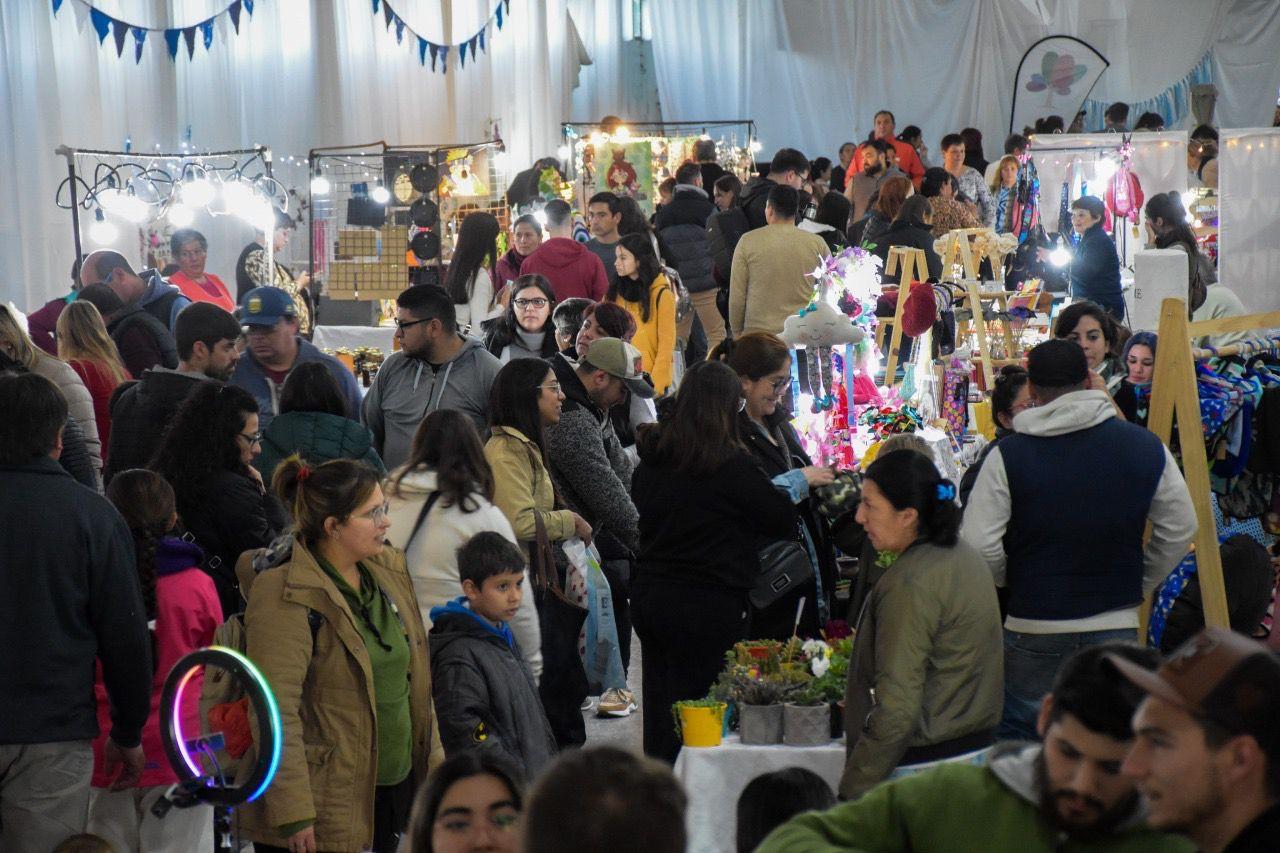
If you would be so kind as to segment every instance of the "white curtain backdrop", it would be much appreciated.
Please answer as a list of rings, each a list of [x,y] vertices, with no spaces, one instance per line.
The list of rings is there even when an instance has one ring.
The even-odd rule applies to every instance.
[[[1280,310],[1280,250],[1277,246],[1276,225],[1280,220],[1280,128],[1226,130],[1222,135],[1222,145],[1219,163],[1219,273],[1221,282],[1232,289],[1251,312]]]
[[[67,290],[73,252],[70,213],[54,206],[54,190],[66,174],[65,160],[54,155],[56,145],[120,150],[129,136],[136,150],[176,150],[189,125],[193,148],[211,150],[266,144],[275,150],[278,169],[288,172],[287,156],[304,156],[310,148],[385,140],[392,144],[479,141],[496,121],[516,165],[553,152],[559,143],[559,123],[568,113],[578,67],[579,51],[567,49],[571,25],[565,0],[513,0],[503,30],[492,32],[485,52],[458,69],[455,48],[447,76],[423,68],[407,34],[402,46],[366,0],[258,0],[252,18],[242,12],[240,34],[218,35],[207,52],[198,41],[194,60],[188,60],[182,45],[176,63],[168,58],[161,33],[149,34],[140,65],[133,62],[131,35],[123,57],[117,58],[110,36],[100,48],[91,25],[78,33],[72,0],[54,18],[48,0],[4,1],[0,25],[0,246],[7,272],[0,280],[0,298],[28,310]],[[395,10],[413,29],[434,42],[468,39],[484,24],[498,0],[396,0]],[[228,0],[93,0],[101,12],[133,23],[161,27],[194,24],[225,8]],[[201,221],[212,241],[209,270],[227,279],[250,229],[230,223]],[[118,248],[137,261],[137,243],[123,236]],[[305,170],[293,183],[305,189]]]
[[[798,147],[810,157],[834,156],[841,142],[866,138],[878,108],[894,110],[899,130],[911,123],[920,126],[935,160],[940,136],[971,125],[983,131],[987,159],[999,154],[1009,127],[1012,80],[1022,54],[1037,40],[1049,34],[1075,35],[1094,45],[1112,62],[1090,97],[1129,101],[1152,97],[1185,75],[1211,50],[1215,82],[1221,90],[1215,120],[1221,126],[1255,126],[1270,122],[1280,81],[1280,4],[1269,0],[910,0],[860,0],[854,3],[825,0],[652,0],[657,78],[664,116],[672,120],[751,117],[757,121],[765,156],[782,145]]]

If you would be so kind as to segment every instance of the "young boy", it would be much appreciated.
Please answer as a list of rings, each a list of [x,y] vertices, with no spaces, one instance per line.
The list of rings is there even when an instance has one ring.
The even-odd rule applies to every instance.
[[[498,532],[483,532],[475,535],[458,550],[458,567],[464,595],[430,611],[433,626],[429,635],[434,699],[443,747],[447,754],[473,749],[498,754],[518,768],[526,779],[531,779],[555,756],[556,744],[531,673],[527,668],[508,624],[522,601],[525,564],[521,550]]]

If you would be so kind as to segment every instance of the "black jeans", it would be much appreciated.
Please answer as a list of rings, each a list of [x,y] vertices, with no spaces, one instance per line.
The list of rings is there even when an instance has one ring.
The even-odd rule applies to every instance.
[[[396,853],[401,836],[407,825],[416,788],[413,772],[399,784],[376,787],[374,809],[374,837],[372,849],[375,853]],[[288,848],[254,842],[254,853],[288,853]]]
[[[632,616],[643,654],[642,704],[644,753],[673,763],[681,746],[675,731],[671,707],[677,700],[702,698],[706,695],[723,667],[725,654],[737,641],[747,638],[747,591],[721,587],[679,585],[660,581],[646,582],[642,575],[632,587]]]

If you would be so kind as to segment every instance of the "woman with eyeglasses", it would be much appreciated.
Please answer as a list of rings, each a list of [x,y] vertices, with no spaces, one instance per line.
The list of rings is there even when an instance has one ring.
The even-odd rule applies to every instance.
[[[500,758],[481,750],[453,755],[433,772],[417,794],[407,835],[406,853],[516,853],[520,848],[520,820],[523,809],[523,786],[516,771]]]
[[[194,229],[184,228],[175,231],[170,239],[171,257],[180,269],[169,277],[170,282],[178,287],[182,293],[194,302],[207,302],[215,304],[229,312],[235,312],[236,306],[227,287],[220,278],[205,269],[208,251],[208,241],[202,233]]]
[[[835,473],[831,468],[815,466],[803,448],[785,408],[778,406],[791,384],[791,358],[789,348],[780,338],[768,333],[755,331],[724,342],[711,353],[710,360],[725,362],[738,375],[746,405],[737,417],[740,439],[772,482],[789,496],[804,524],[785,538],[799,540],[809,553],[815,576],[765,609],[752,609],[752,637],[786,640],[793,632],[799,599],[805,599],[798,635],[813,638],[832,616],[835,584],[838,578],[829,522],[817,512],[811,489],[833,483]]]
[[[564,585],[564,554],[551,546],[576,536],[589,543],[593,529],[578,513],[559,507],[546,459],[544,427],[558,423],[565,395],[546,361],[521,358],[505,364],[493,382],[489,404],[490,436],[483,451],[494,477],[493,503],[504,513],[528,558],[535,602],[539,610],[543,663],[539,692],[560,749],[585,743],[585,728],[580,708],[589,688],[576,646],[579,627],[554,618],[557,613],[548,585]]]
[[[390,523],[378,472],[354,460],[338,459],[311,467],[294,455],[277,466],[272,489],[292,508],[294,543],[284,563],[254,576],[244,621],[248,654],[273,688],[283,728],[284,747],[277,777],[261,798],[236,810],[243,832],[259,852],[366,851],[393,853],[408,823],[416,783],[444,760],[433,709],[427,641],[403,553],[385,542]]]
[[[252,463],[261,450],[257,401],[241,387],[211,381],[199,383],[179,408],[148,468],[162,475],[174,489],[178,514],[184,527],[206,554],[205,568],[215,581],[224,615],[243,612],[244,604],[235,574],[235,562],[244,551],[267,546],[288,523],[288,515],[278,500],[266,490],[262,476]]]
[[[488,350],[505,364],[513,359],[526,358],[546,359],[554,356],[558,351],[551,316],[556,304],[555,294],[549,281],[541,275],[530,274],[518,277],[511,288],[512,297],[503,315],[493,322],[486,336],[485,345]]]
[[[741,439],[738,418],[747,405],[739,376],[725,364],[712,361],[694,364],[684,377],[668,418],[639,428],[640,465],[633,474],[631,495],[639,514],[640,543],[631,587],[631,614],[643,650],[643,742],[645,754],[673,763],[681,746],[671,722],[670,709],[675,701],[704,697],[722,669],[725,653],[735,642],[757,634],[750,624],[749,594],[760,572],[758,550],[770,541],[795,536],[797,520],[790,497],[771,483]]]

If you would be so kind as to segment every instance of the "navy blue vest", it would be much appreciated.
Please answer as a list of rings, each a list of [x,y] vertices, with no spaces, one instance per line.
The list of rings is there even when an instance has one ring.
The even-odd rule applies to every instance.
[[[1049,438],[1015,433],[998,444],[1009,484],[1012,511],[1004,542],[1007,559],[1008,614],[1023,619],[1058,620],[1079,619],[1140,603],[1142,596],[1143,552],[1142,538],[1151,502],[1163,472],[1165,460],[1161,440],[1152,432],[1113,418],[1093,427]]]

